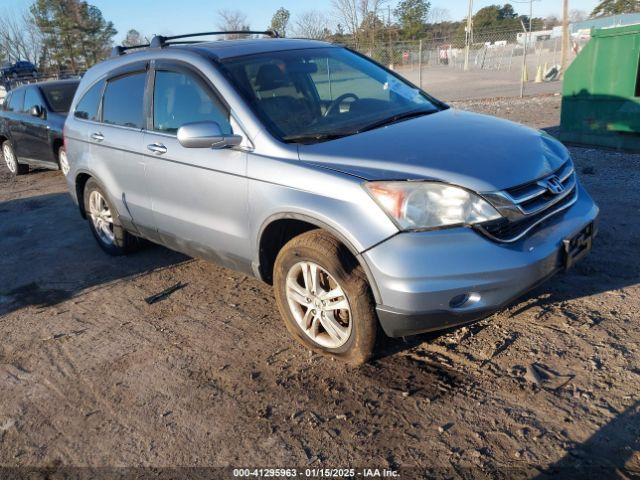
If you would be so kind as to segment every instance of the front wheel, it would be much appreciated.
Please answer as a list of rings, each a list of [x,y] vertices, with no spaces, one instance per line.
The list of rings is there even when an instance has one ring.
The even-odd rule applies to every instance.
[[[376,341],[377,321],[373,298],[364,272],[350,253],[339,241],[325,231],[314,230],[294,238],[285,245],[278,255],[274,267],[274,287],[278,308],[290,333],[305,346],[317,352],[331,355],[353,364],[363,364],[372,356]]]
[[[135,250],[138,244],[137,238],[126,231],[121,224],[117,213],[113,207],[106,194],[95,180],[91,179],[87,181],[84,191],[84,204],[91,230],[100,247],[108,254],[114,256],[124,255]]]

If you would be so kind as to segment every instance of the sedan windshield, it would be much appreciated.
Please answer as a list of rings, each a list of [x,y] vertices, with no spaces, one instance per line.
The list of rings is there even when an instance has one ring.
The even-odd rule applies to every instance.
[[[286,142],[313,143],[351,135],[413,117],[434,113],[446,107],[395,75],[362,56],[341,47],[322,48],[271,52],[229,59],[223,62],[223,68],[243,97],[274,136]]]

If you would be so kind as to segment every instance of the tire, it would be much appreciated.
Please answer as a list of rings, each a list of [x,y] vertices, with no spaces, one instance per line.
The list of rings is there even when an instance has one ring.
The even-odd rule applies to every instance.
[[[26,164],[20,164],[10,141],[6,140],[2,145],[2,156],[4,160],[7,167],[12,174],[16,176],[25,174],[29,172],[29,166]]]
[[[279,252],[274,265],[274,289],[278,308],[287,328],[296,340],[316,352],[329,355],[352,364],[363,364],[371,358],[375,347],[378,324],[373,297],[364,271],[346,248],[333,236],[322,230],[314,230],[291,239]],[[313,264],[318,272],[316,283],[310,282],[319,286],[311,296],[300,296],[301,291],[310,292],[304,288],[313,271]],[[339,289],[344,293],[324,306],[321,299],[329,291],[336,293]],[[339,305],[345,306],[349,309],[331,309]],[[291,281],[298,283],[293,290],[289,285]],[[305,276],[305,267],[309,267],[308,276]],[[307,307],[303,306],[300,301],[307,303]],[[335,334],[329,333],[330,328]]]
[[[138,245],[138,239],[125,230],[119,220],[119,216],[112,203],[104,191],[94,179],[89,179],[86,184],[83,193],[84,205],[90,228],[94,237],[103,251],[112,256],[119,256],[131,253],[137,249]],[[100,204],[94,202],[100,198]]]
[[[58,164],[60,170],[66,178],[69,172],[69,165],[65,149],[62,145],[58,150],[57,154]]]

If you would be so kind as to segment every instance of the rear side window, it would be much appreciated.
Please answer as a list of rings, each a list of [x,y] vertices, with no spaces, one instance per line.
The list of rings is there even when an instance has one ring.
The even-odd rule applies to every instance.
[[[209,89],[195,77],[185,73],[170,71],[157,71],[155,78],[154,93],[153,128],[156,131],[175,134],[182,125],[194,122],[213,121],[218,123],[223,133],[228,134],[232,133],[228,113]]]
[[[77,105],[74,113],[74,117],[86,120],[97,121],[99,120],[98,113],[101,95],[104,84],[104,81],[100,81],[91,87],[84,95]]]
[[[9,106],[8,110],[15,112],[21,112],[23,108],[24,99],[25,93],[25,89],[20,89],[22,90],[14,91],[12,95],[9,102]]]
[[[102,116],[103,122],[109,124],[141,129],[143,128],[144,115],[143,106],[146,76],[146,72],[131,74],[108,81],[103,98],[103,112]]]

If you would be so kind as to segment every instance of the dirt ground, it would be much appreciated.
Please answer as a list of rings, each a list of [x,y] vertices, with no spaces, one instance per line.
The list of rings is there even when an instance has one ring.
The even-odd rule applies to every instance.
[[[557,276],[509,308],[473,326],[444,333],[385,341],[378,359],[358,369],[308,352],[289,337],[277,313],[271,288],[251,278],[155,246],[129,257],[113,259],[102,253],[69,198],[60,172],[41,171],[12,180],[4,167],[0,177],[0,467],[281,467],[285,468],[354,467],[401,469],[403,478],[429,477],[468,478],[560,477],[629,478],[640,474],[640,323],[640,193],[640,156],[588,148],[571,148],[580,177],[601,208],[600,232],[592,253],[570,272]],[[467,102],[456,106],[506,117],[537,127],[555,127],[559,121],[559,98],[540,97],[529,99]],[[180,281],[187,286],[152,306],[143,299]]]

